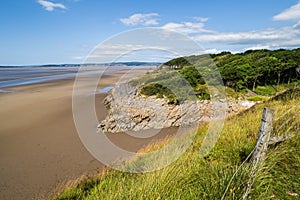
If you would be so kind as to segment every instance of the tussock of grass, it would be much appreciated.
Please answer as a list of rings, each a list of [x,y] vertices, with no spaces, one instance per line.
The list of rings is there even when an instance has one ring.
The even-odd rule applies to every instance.
[[[149,199],[221,199],[228,185],[228,190],[224,196],[224,199],[241,199],[249,178],[250,163],[245,159],[254,148],[260,123],[262,111],[264,107],[270,107],[276,109],[276,119],[287,110],[299,102],[299,91],[297,95],[291,95],[286,98],[278,98],[259,105],[237,116],[227,119],[221,136],[213,150],[204,158],[199,158],[199,151],[207,129],[207,125],[202,125],[199,130],[191,147],[176,161],[167,167],[158,171],[142,174],[135,174],[125,173],[113,170],[101,176],[86,180],[62,192],[54,199]],[[294,138],[290,140],[270,147],[268,151],[268,157],[257,173],[249,198],[250,199],[295,199],[300,198],[300,136],[297,134]],[[167,138],[166,140],[155,144],[153,148],[158,149],[173,139]],[[141,151],[145,153],[150,151],[152,147],[148,147]],[[236,171],[244,161],[244,164],[237,173],[233,176]],[[292,132],[299,133],[299,126]],[[299,118],[297,118],[297,123],[300,123]],[[143,162],[147,162],[146,158]]]
[[[262,101],[266,98],[264,98],[260,96],[251,96],[253,97],[248,97],[247,100],[252,101]]]

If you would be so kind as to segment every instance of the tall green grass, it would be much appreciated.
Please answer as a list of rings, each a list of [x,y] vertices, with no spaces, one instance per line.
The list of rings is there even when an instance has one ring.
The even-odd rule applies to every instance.
[[[178,160],[162,170],[141,174],[134,174],[111,170],[103,174],[86,180],[66,189],[55,197],[56,200],[69,199],[123,199],[220,199],[240,199],[245,191],[246,185],[249,179],[249,171],[251,167],[251,163],[246,159],[252,151],[255,145],[260,124],[262,112],[264,107],[270,107],[276,109],[276,118],[281,115],[290,108],[298,103],[300,99],[299,90],[296,95],[287,94],[282,97],[268,101],[238,115],[227,119],[220,138],[212,151],[204,158],[199,158],[199,151],[207,129],[207,125],[202,125],[199,130],[191,147]],[[300,146],[299,125],[300,121],[298,116],[296,123],[297,127],[292,130],[296,135],[293,139],[271,146],[268,151],[268,157],[258,171],[248,199],[300,199]],[[147,152],[154,148],[156,149],[172,140],[169,138],[142,150],[143,152]],[[148,161],[142,157],[132,162]],[[285,134],[284,130],[279,134]]]

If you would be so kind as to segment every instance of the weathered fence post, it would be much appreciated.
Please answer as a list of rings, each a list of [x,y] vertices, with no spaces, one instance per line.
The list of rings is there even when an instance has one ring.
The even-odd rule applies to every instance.
[[[267,150],[271,132],[272,130],[272,126],[275,110],[273,109],[268,108],[264,108],[263,114],[262,116],[260,129],[258,134],[258,138],[256,144],[253,154],[252,158],[252,162],[253,166],[250,173],[250,177],[249,181],[247,185],[247,188],[244,194],[242,200],[246,200],[250,192],[255,176],[257,168],[264,160],[266,157]]]
[[[257,163],[258,164],[264,160],[266,156],[268,145],[272,128],[273,119],[275,111],[274,109],[266,108],[264,108],[263,114],[262,116],[260,129],[258,135],[258,137],[255,148],[252,158],[252,161],[255,167],[257,167]]]

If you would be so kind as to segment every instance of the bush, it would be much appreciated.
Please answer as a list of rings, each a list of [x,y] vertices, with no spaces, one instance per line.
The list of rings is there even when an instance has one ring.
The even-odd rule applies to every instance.
[[[210,100],[210,94],[206,85],[198,85],[195,89],[195,93],[198,97],[199,99],[204,100]]]
[[[145,85],[147,86],[142,87],[141,92],[141,94],[148,96],[158,95],[156,96],[160,97],[167,96],[172,93],[167,87],[163,86],[162,85],[157,83],[152,83],[154,84]]]
[[[275,94],[276,94],[277,90],[275,87],[271,86],[260,86],[258,87],[253,91],[256,93],[256,94],[264,96],[271,96]]]
[[[198,71],[195,67],[186,67],[181,70],[178,70],[178,71],[185,79],[186,80],[187,80],[192,87],[195,87],[200,84],[202,85],[206,83],[205,82],[203,78],[201,76]]]

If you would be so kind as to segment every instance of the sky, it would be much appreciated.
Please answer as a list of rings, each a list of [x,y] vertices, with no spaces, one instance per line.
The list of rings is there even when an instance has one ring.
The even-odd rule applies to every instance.
[[[82,63],[86,57],[97,45],[118,34],[139,28],[155,27],[178,32],[197,42],[207,53],[217,53],[222,51],[241,52],[251,49],[273,49],[286,48],[291,49],[300,47],[300,0],[294,0],[211,0],[207,1],[199,0],[121,0],[23,0],[16,1],[3,0],[0,7],[0,65],[28,65],[51,64]]]

